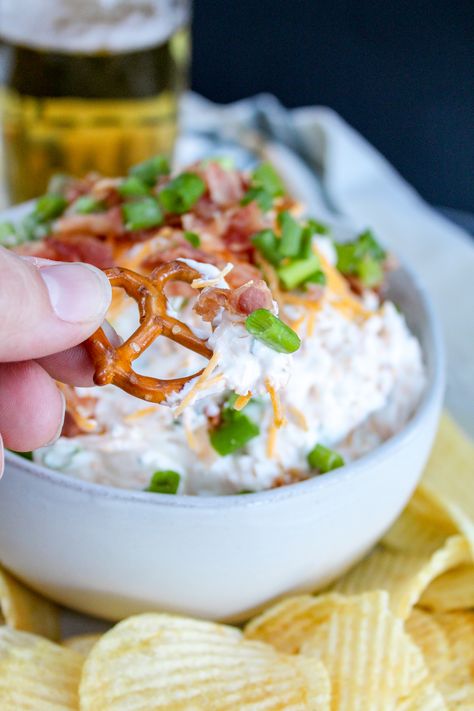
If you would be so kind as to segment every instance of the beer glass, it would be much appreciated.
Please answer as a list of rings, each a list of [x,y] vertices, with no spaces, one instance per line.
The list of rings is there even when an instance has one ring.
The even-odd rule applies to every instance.
[[[190,43],[189,34],[190,0],[0,0],[0,108],[4,169],[7,197],[13,204],[44,192],[51,175],[60,172],[80,176],[90,171],[97,171],[109,176],[124,174],[131,165],[157,153],[169,154],[172,150],[177,130],[177,113],[179,96],[186,83]]]

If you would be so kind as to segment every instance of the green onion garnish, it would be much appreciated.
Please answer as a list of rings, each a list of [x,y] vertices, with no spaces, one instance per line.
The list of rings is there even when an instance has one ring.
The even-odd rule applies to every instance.
[[[279,241],[274,232],[270,229],[265,229],[253,235],[251,239],[253,244],[268,262],[274,265],[278,264],[280,261],[280,257],[278,251],[278,247]]]
[[[227,156],[214,156],[201,160],[200,165],[203,169],[207,167],[213,163],[217,164],[225,170],[233,170],[235,167],[235,162],[231,157]]]
[[[353,275],[359,277],[363,284],[369,287],[379,284],[383,278],[382,262],[386,259],[386,253],[378,243],[373,234],[369,229],[362,233],[354,240],[350,242],[335,244],[338,258],[337,265],[338,270],[347,275]]]
[[[303,229],[287,210],[278,215],[278,220],[281,230],[281,237],[279,245],[279,251],[281,256],[286,257],[294,257],[299,256],[303,234]]]
[[[120,184],[117,189],[120,195],[125,198],[134,197],[139,197],[148,195],[150,190],[149,186],[138,177],[134,175],[132,175],[127,178],[123,180]]]
[[[345,463],[343,457],[335,451],[328,448],[321,444],[317,444],[307,455],[307,459],[311,469],[317,470],[321,473],[325,473],[337,468],[343,467]]]
[[[26,215],[17,227],[17,232],[19,236],[19,242],[33,240],[39,240],[49,235],[51,231],[51,221],[46,221],[39,217],[35,212],[33,212],[28,215]]]
[[[9,222],[0,223],[0,245],[9,248],[15,246],[19,243],[19,238],[16,232],[15,228],[13,224]]]
[[[266,212],[272,208],[274,198],[284,194],[284,186],[279,176],[271,164],[267,163],[261,163],[252,173],[251,187],[247,192],[241,202],[242,205],[246,205],[254,200],[258,203],[262,211]]]
[[[267,309],[257,309],[246,318],[245,325],[248,332],[258,340],[274,350],[281,353],[292,353],[299,349],[301,342],[299,336],[287,325]]]
[[[298,259],[294,260],[289,263],[282,266],[277,270],[278,275],[281,281],[287,290],[291,290],[304,283],[306,279],[316,272],[320,270],[320,262],[316,254],[312,254],[305,259]]]
[[[273,199],[271,195],[267,191],[262,188],[257,187],[253,187],[248,190],[244,196],[241,201],[241,205],[245,206],[246,205],[253,201],[256,201],[263,212],[267,212],[272,208],[273,204]]]
[[[104,211],[105,207],[103,202],[96,199],[89,195],[85,195],[80,197],[74,202],[73,207],[73,211],[77,214],[88,214],[93,213],[100,212]]]
[[[170,168],[168,160],[165,156],[157,155],[134,166],[129,170],[129,175],[137,178],[147,185],[151,187],[156,183],[158,177],[169,174]]]
[[[314,284],[325,285],[327,281],[326,274],[321,270],[317,270],[312,274],[304,281],[303,285],[306,286],[310,284]]]
[[[68,204],[66,198],[59,194],[50,193],[44,195],[37,200],[34,210],[34,213],[40,222],[44,222],[59,217],[64,211]]]
[[[257,187],[260,187],[273,197],[283,196],[284,192],[284,186],[278,174],[270,163],[263,162],[253,171],[252,178],[252,184]]]
[[[159,194],[159,200],[167,212],[178,214],[184,213],[190,209],[204,193],[206,189],[205,183],[198,175],[191,173],[182,173],[164,187]]]
[[[201,240],[198,234],[193,232],[187,231],[184,232],[184,237],[193,247],[197,248],[201,245]]]
[[[218,427],[211,431],[209,435],[211,444],[213,447],[221,456],[225,456],[234,452],[241,448],[250,440],[259,435],[260,431],[258,426],[245,414],[241,411],[237,411],[230,408],[224,408],[222,412],[222,417],[221,422]]]
[[[176,494],[178,490],[180,481],[180,475],[176,472],[172,470],[155,471],[150,480],[149,484],[144,490],[148,492],[167,494]]]
[[[147,197],[139,200],[122,205],[122,213],[126,230],[131,231],[154,227],[162,224],[163,220],[163,216],[162,211],[156,199],[151,197]]]
[[[307,227],[311,230],[313,234],[319,234],[323,235],[327,234],[331,231],[328,226],[313,218],[312,218],[307,221]]]
[[[369,256],[365,256],[358,264],[356,270],[357,275],[364,285],[369,288],[376,286],[383,280],[384,273],[380,262]]]

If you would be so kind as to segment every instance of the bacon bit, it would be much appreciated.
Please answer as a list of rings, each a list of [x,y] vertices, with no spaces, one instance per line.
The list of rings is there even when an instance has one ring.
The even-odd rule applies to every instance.
[[[150,269],[175,260],[180,258],[189,259],[215,265],[220,267],[221,261],[217,257],[203,250],[194,247],[183,238],[183,243],[170,248],[166,248],[160,251],[156,251],[145,258],[141,263],[145,268]]]
[[[226,170],[218,163],[211,161],[201,173],[208,187],[211,200],[218,206],[226,206],[239,203],[242,198],[244,193],[241,179],[238,171]]]
[[[240,395],[235,402],[233,408],[238,411],[242,410],[248,403],[252,397],[252,393],[250,391],[245,395]]]
[[[252,264],[245,262],[236,262],[234,259],[234,269],[226,276],[226,280],[230,287],[236,289],[251,281],[256,281],[261,279],[261,273],[259,269]]]
[[[141,408],[123,417],[123,421],[127,423],[133,422],[142,418],[150,415],[156,412],[156,408],[152,406],[148,407]]]
[[[56,231],[61,234],[76,234],[97,236],[104,237],[110,236],[116,238],[122,236],[124,231],[120,207],[114,207],[103,213],[82,214],[73,214],[67,215],[56,221]]]
[[[288,405],[288,410],[292,416],[295,420],[298,426],[305,431],[309,430],[308,422],[303,412],[293,405]]]
[[[252,235],[268,226],[266,219],[255,202],[252,202],[247,205],[236,209],[230,216],[229,223],[226,230],[222,236],[223,241],[231,251],[239,254],[247,252],[249,257],[254,251],[250,238]]]
[[[286,420],[283,414],[282,409],[281,402],[278,394],[273,386],[269,380],[265,380],[265,386],[268,393],[269,393],[273,410],[273,423],[276,429],[281,428],[285,423],[286,425]]]
[[[90,235],[71,234],[46,237],[43,243],[44,250],[43,254],[47,254],[47,258],[53,259],[58,261],[77,262],[85,262],[93,265],[101,269],[112,267],[115,263],[112,247],[108,244]]]
[[[262,308],[271,309],[273,304],[272,294],[263,280],[260,279],[256,282],[250,282],[241,286],[236,289],[225,289],[214,287],[210,287],[203,290],[198,299],[194,307],[195,311],[206,321],[212,321],[222,307],[234,315],[247,316],[257,309]]]

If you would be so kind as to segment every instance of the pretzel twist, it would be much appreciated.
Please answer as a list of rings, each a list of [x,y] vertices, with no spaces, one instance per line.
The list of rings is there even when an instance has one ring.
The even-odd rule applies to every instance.
[[[117,348],[112,345],[101,327],[86,342],[86,346],[95,366],[94,381],[97,385],[113,384],[133,395],[149,402],[160,403],[173,393],[179,392],[186,383],[200,375],[202,370],[184,377],[172,379],[160,379],[138,374],[132,368],[132,362],[140,356],[158,337],[162,335],[207,358],[212,357],[212,351],[207,347],[206,343],[195,335],[188,326],[168,315],[166,310],[167,300],[164,290],[166,284],[171,281],[180,281],[189,283],[202,277],[199,272],[180,261],[173,261],[158,268],[148,277],[120,267],[106,268],[105,273],[113,287],[120,287],[137,302],[140,325],[129,338]]]

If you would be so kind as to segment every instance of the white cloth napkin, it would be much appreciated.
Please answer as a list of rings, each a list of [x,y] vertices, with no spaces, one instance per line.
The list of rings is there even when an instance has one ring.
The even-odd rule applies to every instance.
[[[308,206],[311,214],[324,216],[338,213],[360,227],[372,226],[387,246],[414,268],[430,292],[444,331],[448,366],[446,404],[459,422],[474,436],[474,241],[462,230],[431,208],[385,159],[380,153],[333,111],[324,107],[314,107],[285,111],[273,97],[263,96],[226,106],[218,106],[194,94],[189,94],[184,98],[182,119],[184,130],[214,131],[222,135],[245,139],[248,143],[256,127],[256,112],[270,124],[273,136],[265,148],[285,176],[290,189]],[[317,179],[296,155],[276,141],[289,139],[319,170]]]

